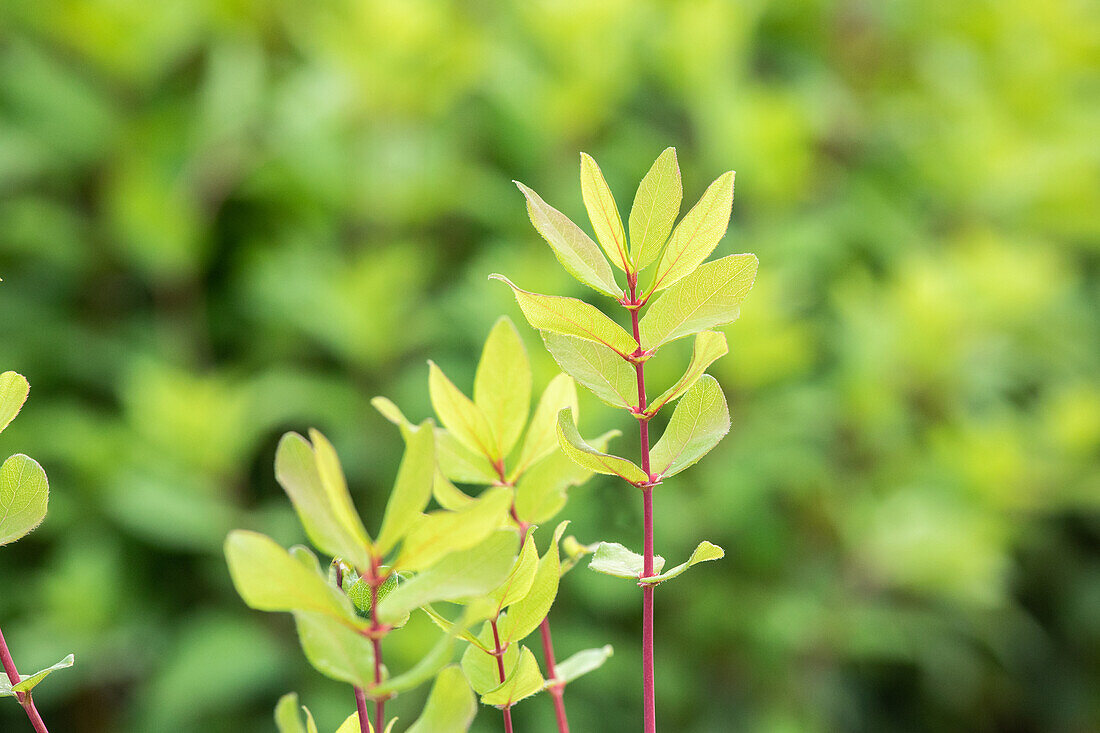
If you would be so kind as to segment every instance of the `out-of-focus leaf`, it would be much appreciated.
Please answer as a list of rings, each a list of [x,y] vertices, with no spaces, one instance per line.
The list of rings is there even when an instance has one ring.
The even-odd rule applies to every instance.
[[[310,664],[325,676],[357,686],[366,688],[374,683],[374,656],[372,642],[366,636],[325,614],[298,611],[294,613],[300,644]]]
[[[299,698],[297,693],[292,692],[284,695],[280,698],[275,708],[274,717],[278,733],[307,733],[306,725],[302,722],[301,711],[305,710],[309,714],[308,709],[299,705]]]
[[[638,580],[644,570],[644,557],[629,550],[619,543],[600,542],[589,564],[589,568],[597,572],[617,577]],[[655,555],[653,559],[653,572],[658,573],[662,570],[665,562],[662,556]]]
[[[639,331],[643,350],[651,351],[668,342],[703,330],[734,321],[739,315],[739,306],[753,285],[758,265],[757,258],[751,254],[730,255],[704,264],[670,288],[649,306],[639,325]]]
[[[442,670],[438,675],[420,716],[406,733],[463,733],[468,730],[477,712],[477,702],[459,666],[451,666]]]
[[[681,396],[698,381],[712,363],[729,352],[725,334],[713,331],[702,331],[696,335],[691,362],[683,376],[672,386],[647,406],[646,414],[650,416],[654,415],[665,405]]]
[[[588,154],[582,152],[580,174],[582,194],[589,217],[600,244],[613,264],[623,270],[629,272],[633,270],[627,255],[626,240],[622,222],[614,198],[607,185],[599,166]]]
[[[13,696],[17,693],[24,693],[29,692],[53,672],[62,669],[73,666],[75,659],[74,654],[69,654],[58,663],[29,675],[22,675],[19,683],[11,685],[7,675],[0,675],[0,697],[7,696]]]
[[[637,405],[637,378],[635,370],[620,354],[601,344],[575,337],[543,330],[542,335],[546,347],[563,371],[591,391],[604,402],[614,407],[627,409]]]
[[[721,176],[710,185],[699,201],[683,218],[670,238],[654,274],[654,279],[648,291],[650,293],[666,288],[691,273],[710,255],[724,235],[728,226],[733,198],[734,172],[730,171]]]
[[[434,362],[430,361],[429,389],[432,406],[436,414],[449,433],[462,444],[476,453],[484,456],[494,463],[501,459],[498,442],[489,422],[480,408],[457,388]]]
[[[515,511],[518,518],[530,524],[539,524],[550,520],[563,508],[567,500],[566,490],[590,480],[593,472],[569,459],[562,451],[558,450],[537,463],[520,477],[515,488]],[[587,442],[598,451],[605,451],[610,440],[621,434],[616,429]]]
[[[663,435],[651,451],[651,469],[656,476],[665,477],[673,476],[695,463],[715,446],[729,432],[730,418],[725,398],[717,381],[711,375],[703,375],[683,397],[677,405]]]
[[[409,437],[394,487],[387,504],[376,544],[376,553],[383,555],[393,548],[407,533],[418,519],[431,498],[436,469],[435,456],[435,439],[430,421],[424,421],[417,432]]]
[[[394,569],[416,571],[425,569],[448,554],[475,546],[487,538],[490,533],[505,524],[512,501],[512,491],[505,487],[496,487],[486,491],[475,500],[464,507],[455,511],[444,510],[431,513],[419,519],[404,539],[400,552],[394,563]]]
[[[616,282],[612,271],[604,255],[587,234],[561,212],[548,205],[538,194],[516,180],[516,184],[526,197],[528,214],[533,225],[551,247],[556,257],[566,270],[579,281],[600,292],[615,298],[621,297],[623,292]]]
[[[639,468],[629,460],[602,452],[585,442],[578,432],[568,408],[559,412],[558,425],[559,445],[566,456],[581,466],[602,474],[617,475],[634,484],[643,484],[649,481],[649,477]]]
[[[13,542],[26,535],[38,526],[44,520],[47,510],[49,489],[47,477],[41,466],[34,459],[22,454],[17,454],[8,458],[0,467],[0,546]]]
[[[532,652],[526,647],[521,647],[519,658],[514,668],[508,674],[505,682],[495,689],[481,695],[482,704],[504,707],[510,707],[519,701],[537,693],[543,689],[545,681],[542,677],[538,664]]]
[[[0,433],[6,428],[20,411],[29,393],[30,385],[22,375],[11,370],[0,374]]]
[[[675,148],[669,147],[663,151],[642,180],[636,193],[629,217],[630,253],[636,270],[641,271],[651,263],[661,252],[668,238],[680,209],[682,198],[682,186]]]
[[[432,493],[438,504],[446,510],[457,511],[470,505],[475,499],[460,490],[443,474],[442,470],[438,470],[434,477]],[[439,445],[437,440],[437,453]]]
[[[533,538],[533,532],[528,533],[516,562],[508,576],[503,583],[490,594],[491,599],[496,603],[498,611],[516,602],[525,597],[532,584],[538,565],[539,559]]]
[[[408,691],[415,688],[435,675],[452,660],[456,637],[465,633],[469,620],[465,616],[450,626],[427,654],[420,658],[414,666],[405,672],[394,676],[373,688],[375,693],[379,695]]]
[[[522,599],[512,604],[505,620],[497,625],[504,644],[521,641],[537,628],[550,611],[558,590],[560,575],[559,542],[569,521],[563,521],[556,528],[550,545],[543,557],[539,560],[537,569],[527,592]]]
[[[691,567],[699,563],[723,558],[725,553],[722,548],[707,541],[702,541],[695,549],[687,562],[680,564],[661,574],[645,578],[642,582],[653,585],[675,578]]]
[[[497,441],[496,455],[505,456],[511,451],[526,424],[530,408],[532,381],[530,365],[524,344],[511,320],[502,315],[498,320],[488,336],[476,371],[474,383],[474,402],[486,418]]]
[[[544,391],[534,414],[529,424],[518,459],[508,478],[513,482],[531,466],[557,449],[556,424],[558,412],[564,408],[572,408],[574,416],[578,414],[577,395],[574,380],[566,374],[559,374],[553,378]]]
[[[567,558],[562,562],[560,573],[563,576],[571,570],[585,557],[594,553],[598,547],[598,543],[590,545],[585,545],[579,542],[573,535],[564,537],[561,547]]]
[[[444,428],[435,428],[436,444],[436,458],[440,468],[448,479],[465,483],[491,484],[500,479],[487,457],[469,449],[461,443]],[[393,402],[383,397],[375,397],[370,402],[385,418],[399,427],[406,442],[419,428],[410,422]]]
[[[556,684],[566,684],[602,666],[607,659],[613,655],[613,649],[610,644],[603,647],[583,650],[558,663],[555,667],[555,678],[547,680],[547,687]]]
[[[603,344],[625,358],[635,352],[638,346],[633,337],[614,321],[593,306],[575,298],[537,294],[519,288],[503,275],[493,274],[489,278],[499,280],[511,287],[522,312],[530,324],[537,329],[568,335]]]

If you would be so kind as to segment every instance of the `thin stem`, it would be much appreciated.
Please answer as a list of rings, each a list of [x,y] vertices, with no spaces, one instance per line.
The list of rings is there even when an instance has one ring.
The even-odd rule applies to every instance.
[[[371,729],[367,709],[367,702],[365,692],[361,687],[354,687],[356,701],[361,733],[370,733]]]
[[[24,709],[36,733],[49,733],[46,726],[35,706],[31,693],[16,693],[17,700]],[[0,660],[11,685],[17,685],[22,679],[18,672],[2,632],[0,630]]]
[[[490,622],[493,633],[495,648],[495,656],[497,663],[499,679],[502,684],[506,681],[506,673],[503,659],[504,651],[501,646],[496,618]],[[512,718],[511,720],[510,706],[503,707],[503,715],[506,733],[513,733]]]
[[[371,593],[371,610],[372,616],[371,637],[374,653],[374,661],[375,685],[382,684],[382,653],[381,638],[378,633],[382,627],[378,617],[378,588],[381,583],[378,577],[379,563],[377,559],[372,558],[372,564],[370,581]],[[385,714],[384,710],[386,697],[382,696],[375,698],[375,732],[380,733],[384,730]]]
[[[569,733],[569,727],[563,697],[564,685],[560,683],[554,683],[548,689],[554,704],[557,723],[559,733]],[[556,664],[548,618],[544,618],[540,626],[541,636],[548,676],[551,680],[556,678]]]

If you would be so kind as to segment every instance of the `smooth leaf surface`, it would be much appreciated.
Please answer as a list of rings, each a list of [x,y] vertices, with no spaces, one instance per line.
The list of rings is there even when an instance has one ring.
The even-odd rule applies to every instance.
[[[595,394],[600,400],[613,407],[627,409],[637,405],[637,378],[635,369],[618,353],[601,344],[575,337],[543,330],[542,337],[547,349],[563,371]]]
[[[727,403],[718,383],[711,375],[703,375],[689,391],[681,398],[661,438],[651,451],[651,469],[655,475],[663,477],[673,476],[695,463],[718,444],[729,431],[730,419]]]
[[[409,437],[392,492],[387,503],[375,548],[377,553],[385,555],[408,532],[417,521],[430,500],[436,471],[434,432],[429,421],[424,421],[417,432]]]
[[[553,378],[544,391],[527,430],[520,453],[514,468],[509,475],[509,480],[513,482],[531,466],[557,450],[556,424],[558,412],[565,408],[571,408],[578,415],[578,404],[576,388],[573,379],[565,374],[559,374]]]
[[[538,664],[532,652],[526,647],[522,647],[516,665],[508,674],[505,682],[495,689],[481,695],[482,704],[504,707],[511,707],[519,701],[537,693],[543,689],[544,683]]]
[[[458,441],[445,428],[435,428],[436,444],[436,458],[440,468],[448,479],[465,483],[491,484],[500,479],[486,457],[469,449]],[[374,397],[370,403],[389,421],[398,426],[405,441],[419,428],[410,422],[393,402],[383,397]]]
[[[495,603],[498,611],[520,600],[526,596],[533,582],[538,567],[539,559],[533,537],[533,531],[530,531],[525,539],[519,555],[511,571],[505,581],[489,595]]]
[[[13,371],[7,371],[0,375],[0,433],[6,428],[20,411],[28,396],[30,387],[25,377]]]
[[[616,203],[599,167],[592,157],[582,151],[581,156],[581,187],[583,200],[598,241],[613,264],[626,272],[631,272],[632,268],[627,255],[624,229]]]
[[[433,496],[442,508],[453,511],[461,510],[476,500],[460,490],[443,474],[442,470],[437,470],[434,478],[432,491]]]
[[[522,312],[530,324],[537,329],[573,336],[604,345],[625,358],[636,351],[637,344],[631,335],[602,312],[591,305],[575,298],[537,294],[519,288],[502,275],[494,274],[489,278],[499,280],[511,287]]]
[[[549,244],[560,263],[576,279],[601,293],[617,298],[622,296],[623,292],[616,282],[613,272],[604,255],[588,235],[569,218],[549,205],[535,192],[516,180],[516,185],[524,194],[530,219],[535,228]]]
[[[495,455],[504,456],[509,453],[521,434],[526,423],[530,408],[532,385],[531,369],[525,347],[511,320],[506,317],[500,317],[488,336],[475,374],[474,387],[474,403],[486,418],[496,439]]]
[[[477,702],[460,668],[456,666],[449,666],[440,672],[430,693],[422,713],[406,733],[463,733],[468,730],[477,712]]]
[[[12,685],[6,675],[0,675],[0,696],[29,692],[51,674],[58,670],[72,667],[75,661],[74,655],[70,654],[56,664],[28,675],[22,675],[19,683]]]
[[[26,535],[38,526],[44,520],[47,510],[49,489],[47,477],[41,466],[34,459],[22,454],[17,454],[8,458],[0,467],[0,546],[13,542]]]
[[[555,668],[556,678],[547,681],[548,686],[557,683],[566,684],[580,677],[601,667],[613,654],[613,649],[610,644],[603,647],[583,650],[558,663]]]
[[[461,665],[463,672],[472,688],[480,695],[498,688],[502,684],[496,657],[487,651],[497,649],[491,624],[486,621],[477,635],[477,643],[467,647],[462,656]],[[506,674],[508,670],[514,669],[521,653],[517,644],[505,648],[502,657]],[[508,617],[503,614],[501,623]]]
[[[593,471],[575,463],[560,450],[556,451],[537,463],[520,477],[515,487],[515,508],[518,518],[530,524],[538,524],[552,520],[565,505],[569,488],[583,484],[591,478]],[[620,435],[619,431],[610,431],[588,442],[596,451],[605,452],[611,439]]]
[[[467,627],[468,621],[464,618],[451,625],[426,655],[422,656],[412,668],[400,674],[386,680],[380,685],[374,686],[374,692],[381,695],[407,691],[417,687],[433,677],[451,661],[456,637],[464,633]]]
[[[294,612],[300,644],[310,664],[321,673],[331,678],[366,688],[374,683],[374,656],[372,642],[356,630],[350,628],[327,615],[311,612]]]
[[[647,291],[651,293],[668,287],[694,271],[713,251],[727,230],[732,206],[734,186],[734,171],[729,171],[721,176],[710,185],[699,201],[683,218],[672,234],[655,271],[653,283]]]
[[[602,452],[586,442],[580,435],[573,421],[571,413],[566,409],[559,412],[558,427],[559,444],[564,454],[580,466],[601,474],[617,475],[634,484],[648,483],[649,478],[644,472],[629,460]]]
[[[736,320],[739,315],[739,306],[753,285],[758,265],[757,257],[751,254],[737,254],[703,264],[694,272],[671,287],[652,303],[640,322],[640,337],[644,351],[652,351],[667,342]]]
[[[491,532],[501,527],[506,522],[512,501],[512,491],[505,487],[496,487],[486,491],[474,501],[456,511],[444,510],[430,513],[419,520],[404,539],[400,552],[394,563],[394,569],[416,571],[426,569],[449,553],[468,549],[485,540]]]
[[[725,334],[713,331],[703,331],[696,335],[692,357],[688,367],[683,376],[671,387],[650,403],[646,410],[646,415],[653,416],[666,404],[680,397],[698,381],[713,362],[728,353],[728,346]]]
[[[498,625],[503,643],[507,644],[520,641],[525,638],[538,627],[550,611],[558,591],[560,575],[559,543],[569,521],[564,521],[559,524],[554,533],[550,546],[539,561],[538,566],[528,590],[524,597],[510,606],[508,614],[504,622]]]
[[[636,580],[640,577],[644,569],[644,560],[643,556],[633,552],[620,544],[616,543],[601,542],[597,548],[589,564],[589,568],[597,572],[618,577]],[[662,556],[655,555],[653,559],[653,572],[658,573],[662,570],[665,562]]]
[[[676,577],[680,575],[691,567],[702,562],[711,561],[723,558],[725,553],[722,548],[707,541],[702,541],[695,549],[687,562],[678,565],[659,575],[648,577],[641,582],[654,585]]]
[[[682,186],[675,148],[669,147],[663,151],[642,180],[636,193],[629,217],[630,255],[637,271],[642,270],[659,256],[668,238],[680,209],[682,200]]]
[[[430,372],[429,379],[429,394],[434,411],[450,435],[467,448],[475,453],[483,456],[493,463],[501,458],[497,445],[497,441],[487,418],[477,406],[450,381],[439,367],[434,362],[429,361]]]
[[[284,695],[280,698],[275,708],[274,717],[278,733],[307,733],[307,729],[301,718],[301,711],[304,709],[300,707],[297,693],[292,692]]]

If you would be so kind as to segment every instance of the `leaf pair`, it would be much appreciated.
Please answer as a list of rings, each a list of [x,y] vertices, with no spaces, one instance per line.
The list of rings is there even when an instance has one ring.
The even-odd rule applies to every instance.
[[[687,561],[665,572],[661,572],[665,563],[664,558],[655,555],[653,559],[653,575],[641,578],[644,568],[644,557],[617,543],[602,542],[597,548],[589,565],[592,570],[608,575],[634,580],[646,585],[656,585],[676,577],[698,563],[715,560],[724,557],[723,549],[707,541],[702,541],[696,548]]]
[[[0,467],[0,546],[16,541],[36,528],[44,520],[47,510],[49,487],[45,472],[35,460],[23,454],[17,454],[7,459]],[[30,387],[26,379],[15,371],[0,373],[0,433],[6,428],[20,411],[28,396]]]

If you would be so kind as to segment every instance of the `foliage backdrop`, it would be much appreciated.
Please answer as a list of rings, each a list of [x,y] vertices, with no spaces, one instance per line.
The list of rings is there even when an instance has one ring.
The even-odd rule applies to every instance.
[[[1072,0],[722,2],[599,1],[267,0],[9,0],[0,8],[0,366],[29,376],[32,397],[0,447],[37,456],[52,478],[52,513],[38,533],[0,554],[0,619],[17,658],[29,668],[75,649],[78,665],[39,688],[39,706],[58,731],[270,731],[273,701],[297,688],[330,730],[352,707],[343,688],[308,671],[287,620],[249,612],[232,591],[219,547],[230,527],[255,527],[288,544],[302,537],[271,472],[275,438],[285,428],[321,427],[340,449],[361,507],[376,511],[400,459],[400,437],[366,402],[386,393],[417,420],[428,415],[425,359],[430,356],[467,389],[479,346],[498,313],[519,317],[508,290],[485,275],[502,270],[530,290],[589,295],[560,270],[527,221],[517,178],[581,222],[577,151],[595,154],[625,209],[640,177],[663,146],[678,146],[687,204],[722,170],[738,169],[733,225],[718,253],[758,252],[761,275],[716,373],[730,398],[734,430],[708,463],[658,489],[658,551],[678,558],[702,535],[727,547],[728,557],[658,594],[658,717],[669,731],[971,731],[1070,733],[1100,729],[1100,199],[1098,4]],[[566,696],[576,731],[631,731],[640,716],[637,593],[600,575],[571,573],[553,615],[559,653],[612,642],[617,656]],[[566,508],[580,539],[638,543],[639,502],[611,479],[595,479]],[[517,730],[545,730],[550,702],[542,697],[517,708]],[[629,456],[636,436],[591,399],[581,405],[588,429],[625,428]],[[524,328],[540,385],[553,375],[552,362]],[[0,730],[20,730],[21,710],[0,706]],[[670,357],[651,379],[663,389],[677,369]],[[483,711],[475,730],[495,731],[500,721]]]

